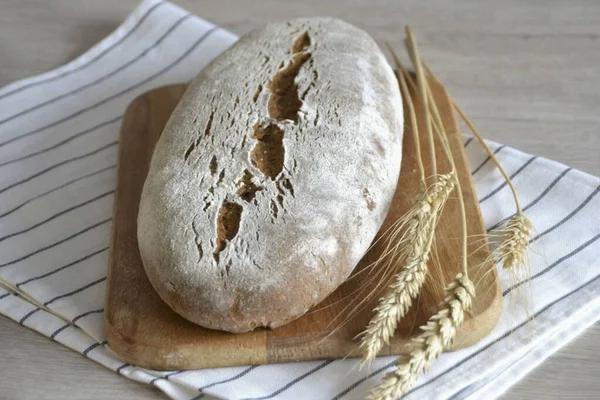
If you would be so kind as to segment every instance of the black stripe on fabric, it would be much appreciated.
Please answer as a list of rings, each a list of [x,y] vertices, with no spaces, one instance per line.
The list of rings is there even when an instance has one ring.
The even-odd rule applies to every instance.
[[[56,336],[66,329],[71,326],[74,326],[70,323],[67,323],[53,332],[50,336],[50,339],[54,340]]]
[[[503,340],[528,323],[531,319],[537,317],[545,312],[553,306],[559,303],[563,300],[581,290],[594,282],[600,278],[600,274],[594,278],[570,292],[557,299],[544,307],[537,312],[531,317],[527,319],[516,327],[510,329],[499,337],[457,363],[447,369],[443,372],[423,384],[412,389],[405,394],[405,397],[426,386],[460,366],[469,361],[495,344],[496,344]],[[338,400],[354,389],[368,379],[395,365],[396,359],[366,376],[358,380],[330,400]]]
[[[569,214],[560,221],[545,231],[530,239],[529,243],[536,241],[547,234],[553,231],[568,221],[574,216],[582,209],[597,195],[600,190],[600,184],[580,205]]]
[[[67,328],[71,326],[77,327],[75,324],[78,320],[87,316],[104,312],[104,308],[100,308],[102,309],[92,310],[84,313],[77,316],[71,320],[71,322],[64,325],[60,328],[55,331],[51,334],[50,338],[53,339],[61,332]]]
[[[150,381],[149,384],[153,384],[157,381],[162,380],[168,380],[169,378],[170,377],[181,373],[185,371],[180,370],[178,371],[173,372],[163,375],[165,376],[155,378]]]
[[[81,231],[75,233],[59,241],[52,244],[38,249],[33,252],[23,256],[15,260],[0,265],[0,268],[12,265],[16,263],[24,260],[51,248],[55,247],[72,239],[99,226],[111,221],[112,217],[107,219],[96,223],[91,226],[87,227]]]
[[[191,400],[199,400],[205,397],[205,394],[204,393],[200,393],[200,394],[190,399]]]
[[[477,391],[486,385],[511,368],[514,365],[509,363],[508,365],[503,368],[495,374],[487,377],[482,380],[475,381],[474,383],[468,385],[447,399],[449,400],[455,400],[460,398],[464,399]],[[535,350],[530,350],[525,354],[527,354]]]
[[[82,354],[87,357],[87,354],[91,351],[98,347],[106,345],[108,343],[105,339],[104,341],[97,343],[95,343],[90,346],[84,350]]]
[[[471,389],[479,390],[476,388],[476,384],[480,384],[480,382],[476,382],[478,383],[471,384],[460,390],[456,393],[447,399],[450,400],[455,400],[459,398],[461,396],[467,394],[467,392],[471,393],[474,391]],[[492,379],[488,379],[483,383],[486,384]],[[504,370],[499,373],[501,373],[505,371],[509,368],[505,368]]]
[[[113,119],[99,124],[93,127],[87,129],[65,139],[51,146],[35,152],[26,155],[18,158],[6,161],[0,163],[0,167],[28,159],[30,158],[44,153],[59,147],[83,135],[90,133],[110,124],[114,123],[122,119],[122,115],[118,117]]]
[[[159,45],[174,29],[191,16],[191,14],[186,14],[179,19],[153,44],[144,50],[137,56],[116,69],[101,77],[80,87],[69,92],[64,93],[53,98],[49,99],[30,108],[21,111],[0,121],[0,125],[50,104],[52,104],[62,99],[78,93],[90,87],[98,84],[115,75],[128,67],[148,54],[153,49]]]
[[[5,293],[1,295],[0,296],[0,300],[10,296],[12,293],[10,292],[6,292],[8,293]]]
[[[429,381],[419,386],[414,388],[405,394],[407,395],[416,391],[428,385],[454,369],[473,359],[475,357],[492,346],[500,342],[512,334],[526,325],[533,318],[537,317],[545,312],[555,305],[590,285],[600,279],[600,275],[598,275],[570,292],[564,295],[542,308],[531,317],[529,317],[515,328],[511,328],[510,330],[480,349],[474,353],[468,356],[453,366],[447,369]]]
[[[121,370],[123,370],[123,369],[128,367],[132,365],[128,363],[125,363],[118,367],[115,371],[116,373],[120,374]]]
[[[163,377],[165,380],[169,380],[170,377],[181,373],[185,371],[182,370],[180,370],[166,375]]]
[[[58,125],[88,111],[95,109],[100,106],[151,81],[158,76],[168,71],[176,65],[188,55],[213,32],[219,28],[215,26],[206,32],[188,49],[176,60],[154,74],[133,85],[94,104],[79,110],[54,122],[29,132],[24,133],[1,143],[0,142],[0,147],[19,139]]]
[[[0,242],[10,238],[30,231],[67,213],[95,202],[114,193],[114,190],[112,190],[97,196],[84,202],[71,207],[51,216],[50,217],[27,228],[12,233],[1,238],[0,237]]]
[[[246,375],[254,369],[258,367],[258,365],[254,365],[247,368],[238,374],[230,378],[223,380],[215,382],[209,384],[199,388],[198,390],[201,391],[208,388],[221,384],[226,383],[236,380]]]
[[[522,209],[523,212],[527,211],[545,197],[549,193],[551,189],[555,187],[558,182],[570,171],[573,169],[571,168],[567,168],[560,173],[549,185],[539,196]],[[488,233],[499,227],[503,223],[507,221],[515,215],[514,213],[510,216],[505,218],[497,223],[487,230]]]
[[[545,274],[553,269],[564,261],[574,256],[595,242],[600,238],[600,233],[571,252],[563,256],[547,267],[543,270],[537,273],[529,278],[517,283],[503,292],[504,297],[517,288]]]
[[[480,170],[491,160],[491,157],[489,155],[476,169],[471,172],[471,175],[475,175]],[[505,145],[501,145],[495,150],[494,150],[493,154],[495,155],[501,151],[502,149],[506,147]]]
[[[106,280],[108,278],[104,277],[103,277],[75,290],[53,298],[50,300],[44,303],[44,306],[47,306],[52,303],[60,299],[61,299],[72,296],[73,295],[81,292],[102,282]]]
[[[20,319],[19,324],[22,326],[25,321],[26,320],[33,315],[41,310],[42,309],[38,307],[29,312],[24,316]]]
[[[117,145],[119,141],[115,141],[102,146],[88,153],[68,159],[62,161],[34,174],[23,180],[15,182],[4,188],[0,190],[0,195],[8,190],[27,182],[45,173],[64,165],[87,157],[98,153],[109,148]]]
[[[395,364],[396,360],[393,361],[376,370],[364,377],[356,381],[351,385],[341,392],[335,396],[330,400],[338,400],[357,387],[365,381],[370,378],[382,372],[386,369],[391,368]]]
[[[17,289],[21,286],[34,281],[42,279],[57,273],[70,267],[78,264],[84,261],[104,252],[108,250],[108,246],[104,248],[96,251],[92,253],[78,259],[70,263],[53,270],[41,275],[34,277],[28,279],[20,283],[16,284]]]
[[[322,363],[316,367],[305,373],[296,378],[280,388],[272,393],[266,396],[254,398],[246,398],[242,400],[263,400],[270,399],[278,395],[284,391],[288,389],[300,381],[304,379],[310,375],[325,367],[336,360],[329,360]]]
[[[157,7],[164,4],[164,1],[161,1],[149,8],[146,12],[134,26],[131,30],[124,35],[118,40],[86,63],[73,68],[58,75],[24,85],[6,93],[0,95],[0,100],[8,96],[28,88],[56,80],[72,74],[92,64],[101,58],[115,48],[137,30],[137,29]]]
[[[464,144],[464,145],[465,150],[474,139],[474,137],[471,137],[467,139]]]
[[[116,165],[112,165],[101,169],[66,182],[66,183],[35,196],[35,197],[31,198],[10,210],[7,211],[0,215],[0,219],[4,217],[13,213],[32,201],[54,192],[67,186],[71,184],[91,177],[116,167]]]
[[[503,183],[499,185],[496,189],[492,190],[489,194],[485,196],[480,200],[479,201],[480,204],[492,197],[501,190],[508,185],[507,181],[504,181]],[[539,157],[535,156],[534,156],[530,158],[509,177],[512,180],[536,159]]]
[[[75,323],[80,319],[88,316],[94,314],[104,313],[104,308],[99,308],[101,309],[92,310],[79,315],[72,319],[72,322]]]

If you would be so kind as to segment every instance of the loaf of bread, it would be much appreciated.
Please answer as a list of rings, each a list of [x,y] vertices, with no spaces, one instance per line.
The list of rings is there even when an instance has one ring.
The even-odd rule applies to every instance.
[[[384,219],[394,192],[400,170],[403,123],[402,104],[397,82],[382,52],[368,34],[345,22],[330,18],[310,18],[274,23],[245,36],[216,59],[192,81],[158,141],[143,190],[138,217],[138,239],[141,256],[150,282],[163,300],[181,316],[204,327],[240,333],[259,327],[277,327],[298,317],[325,298],[346,279],[370,245]]]

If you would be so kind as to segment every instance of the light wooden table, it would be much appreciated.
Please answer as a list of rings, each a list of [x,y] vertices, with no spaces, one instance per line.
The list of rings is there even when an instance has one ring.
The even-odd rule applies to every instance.
[[[403,24],[410,23],[415,30],[424,56],[486,136],[531,153],[551,158],[596,175],[600,173],[600,0],[483,1],[479,0],[402,1],[396,0],[303,0],[220,0],[208,1],[176,0],[180,5],[240,35],[267,21],[308,15],[333,15],[349,21],[369,31],[379,41],[389,41],[399,48]],[[0,85],[54,68],[73,58],[110,33],[135,6],[137,0],[0,0]],[[149,387],[129,381],[37,334],[0,316],[0,399],[69,398],[85,399],[142,398],[164,398],[160,393]],[[506,399],[571,399],[598,398],[600,391],[600,326],[596,325],[570,345],[548,360],[505,395]]]

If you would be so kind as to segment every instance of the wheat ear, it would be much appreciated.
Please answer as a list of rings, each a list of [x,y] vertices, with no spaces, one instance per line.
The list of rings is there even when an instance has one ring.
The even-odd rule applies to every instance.
[[[381,299],[373,317],[362,336],[360,346],[363,352],[363,365],[373,361],[383,346],[387,345],[397,326],[399,320],[406,314],[412,303],[412,299],[416,298],[425,279],[429,257],[439,213],[454,187],[455,180],[453,171],[449,174],[439,175],[436,182],[430,186],[404,217],[408,218],[407,223],[399,225],[408,227],[408,231],[399,251],[400,259],[404,261],[394,281]]]
[[[421,327],[422,333],[410,341],[408,345],[410,351],[408,355],[399,359],[393,371],[387,374],[380,385],[371,391],[368,396],[367,400],[395,400],[406,392],[414,383],[419,375],[428,370],[432,362],[439,357],[443,350],[451,345],[456,335],[456,330],[463,322],[465,313],[470,311],[475,292],[474,286],[466,275],[459,273],[446,289],[447,295],[439,306],[439,311],[429,319],[426,325]]]
[[[503,230],[506,234],[505,241],[497,248],[499,259],[502,264],[504,269],[513,270],[517,269],[525,265],[525,254],[531,235],[533,227],[530,221],[520,212],[510,218],[506,226]]]

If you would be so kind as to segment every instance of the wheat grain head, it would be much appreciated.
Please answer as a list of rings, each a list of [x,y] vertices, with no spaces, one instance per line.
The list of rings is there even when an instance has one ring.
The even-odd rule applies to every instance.
[[[395,251],[384,250],[383,254],[398,255],[397,263],[401,265],[399,272],[385,294],[381,299],[373,317],[368,326],[361,336],[361,342],[360,346],[363,352],[363,365],[373,361],[383,346],[389,344],[389,340],[394,333],[398,323],[412,305],[412,299],[417,297],[425,278],[436,225],[441,209],[455,185],[454,172],[443,175],[439,175],[437,181],[422,194],[405,216],[409,216],[410,220],[397,226],[402,227],[407,227],[408,231],[403,236],[407,239],[397,245],[401,247]],[[387,246],[394,246],[392,242]]]
[[[501,231],[506,238],[498,248],[498,253],[499,259],[502,264],[504,269],[510,270],[514,270],[525,265],[525,256],[533,228],[532,224],[526,216],[521,212],[517,212],[514,216],[510,218],[505,228]]]
[[[439,357],[443,350],[451,345],[456,335],[456,330],[463,322],[465,313],[470,311],[475,293],[474,285],[465,274],[459,273],[446,289],[447,295],[440,305],[437,313],[430,318],[426,325],[421,327],[422,333],[410,341],[408,345],[410,351],[408,355],[398,359],[394,370],[387,374],[380,385],[371,391],[367,397],[368,400],[395,400],[408,391],[421,373],[427,371],[433,361]]]

